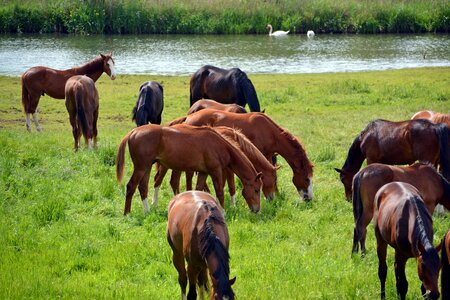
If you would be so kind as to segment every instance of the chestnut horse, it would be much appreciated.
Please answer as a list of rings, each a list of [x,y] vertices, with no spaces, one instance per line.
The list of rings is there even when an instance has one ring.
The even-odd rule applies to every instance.
[[[308,159],[304,148],[297,138],[288,131],[276,124],[273,120],[263,113],[256,112],[244,114],[240,114],[210,109],[205,109],[193,114],[177,119],[178,122],[185,122],[185,124],[200,126],[202,125],[221,126],[233,127],[238,129],[255,145],[266,158],[270,161],[274,154],[279,154],[284,158],[293,170],[293,182],[302,198],[307,201],[312,200],[312,187],[313,165]]]
[[[358,252],[358,242],[361,246],[361,251],[364,256],[365,250],[366,228],[372,219],[373,215],[373,205],[376,192],[385,184],[395,181],[399,181],[409,183],[418,189],[424,201],[428,212],[432,215],[435,208],[438,203],[442,204],[448,209],[450,209],[450,183],[438,173],[432,165],[421,163],[416,163],[410,166],[400,167],[374,163],[359,171],[353,178],[353,210],[355,226],[354,230],[353,247],[352,253]]]
[[[450,279],[450,231],[448,231],[445,235],[441,243],[441,265],[442,269],[441,274],[441,284],[442,300],[446,300],[450,299],[450,283],[449,285]]]
[[[401,299],[405,299],[408,289],[408,285],[405,273],[405,266],[408,258],[418,257],[418,271],[419,277],[422,282],[421,289],[423,294],[430,299],[439,299],[438,280],[440,263],[438,254],[432,243],[434,233],[431,215],[427,210],[418,190],[410,184],[396,181],[387,184],[380,188],[375,197],[375,208],[374,217],[375,233],[377,240],[377,251],[379,262],[378,274],[381,284],[381,298],[385,299],[385,284],[387,272],[386,256],[388,244],[395,249],[395,269],[397,293],[399,294]]]
[[[203,109],[208,108],[219,110],[232,112],[237,113],[247,113],[247,112],[244,107],[241,106],[236,104],[223,104],[211,99],[200,99],[195,102],[190,108],[187,113],[188,115],[194,113]]]
[[[212,129],[207,127],[198,127],[186,125],[178,125],[176,128],[150,124],[135,128],[126,135],[122,140],[119,147],[116,162],[117,167],[116,173],[119,183],[123,177],[125,149],[127,142],[134,167],[133,173],[127,185],[126,200],[124,214],[129,214],[131,207],[131,200],[138,184],[145,211],[148,211],[147,199],[149,178],[152,165],[157,162],[166,168],[182,171],[196,171],[205,176],[209,174],[212,178],[217,197],[223,207],[224,199],[223,191],[224,183],[223,169],[229,168],[240,178],[243,184],[243,189],[242,193],[250,209],[254,212],[260,211],[260,204],[261,174],[257,172],[246,156],[236,147]],[[157,195],[158,189],[153,192]]]
[[[135,106],[132,112],[133,115],[132,120],[135,121],[137,126],[145,125],[149,123],[154,124],[161,124],[161,116],[163,109],[164,105],[163,98],[163,87],[158,83],[153,81],[149,81],[142,84],[139,89],[139,95]]]
[[[114,65],[114,61],[112,57],[112,52],[107,55],[100,54],[100,56],[88,62],[81,66],[65,70],[57,70],[50,68],[41,66],[33,67],[24,72],[21,77],[22,87],[22,102],[26,116],[26,126],[28,131],[31,132],[31,128],[30,115],[32,115],[37,130],[40,131],[41,127],[38,120],[36,110],[41,96],[47,95],[57,99],[64,99],[65,95],[65,85],[68,79],[75,75],[85,75],[89,77],[95,82],[101,76],[103,72],[107,73],[113,81],[116,76]]]
[[[231,140],[235,142],[237,147],[239,147],[252,163],[256,170],[262,174],[262,190],[267,200],[272,200],[275,192],[276,178],[276,172],[277,168],[273,166],[251,142],[238,130],[223,126],[216,127],[212,127],[215,131]],[[225,173],[230,193],[230,200],[233,206],[235,206],[235,188],[234,175],[231,170],[227,169]],[[170,181],[174,194],[179,194],[179,184],[181,172],[176,171],[174,170]],[[164,167],[160,167],[155,177],[155,189],[159,187],[165,174]],[[192,190],[192,172],[186,172],[187,182],[186,190]],[[198,182],[196,189],[201,191],[206,185],[206,181]]]
[[[234,300],[234,293],[231,287],[237,278],[229,279],[229,236],[222,211],[210,194],[199,191],[188,191],[175,196],[169,204],[168,213],[167,240],[173,252],[172,261],[178,272],[178,280],[181,290],[181,298],[186,299],[186,287],[189,279],[189,291],[187,299],[197,299],[196,284],[200,289],[200,298],[203,299],[203,292],[208,290],[208,270],[212,283],[211,299],[221,300],[225,299]],[[185,259],[188,265],[186,273]]]
[[[450,114],[439,113],[431,111],[420,111],[413,115],[412,120],[417,119],[426,119],[434,123],[442,123],[447,124],[448,127],[450,127]]]
[[[426,120],[421,119],[396,122],[384,120],[376,120],[370,123],[355,139],[350,148],[345,162],[342,169],[335,169],[340,175],[340,179],[344,186],[347,199],[350,199],[353,176],[358,172],[364,160],[367,159],[367,164],[380,163],[395,165],[396,164],[411,164],[417,160],[423,162],[429,162],[435,165],[439,162],[443,176],[448,180],[450,177],[450,162],[449,139],[449,131],[447,126],[443,124],[435,124]]]
[[[74,139],[74,149],[77,151],[80,145],[80,139],[82,133],[90,151],[92,148],[92,139],[95,148],[97,145],[97,122],[99,110],[99,96],[93,80],[85,75],[77,75],[68,79],[65,86],[66,107],[69,114],[70,123],[72,127],[72,131]]]
[[[228,70],[209,65],[205,65],[192,75],[190,82],[190,105],[192,106],[198,99],[213,99],[218,102],[226,104],[235,103],[243,107],[244,107],[247,102],[251,111],[260,112],[260,107],[257,95],[253,84],[244,72],[237,68],[233,68]]]

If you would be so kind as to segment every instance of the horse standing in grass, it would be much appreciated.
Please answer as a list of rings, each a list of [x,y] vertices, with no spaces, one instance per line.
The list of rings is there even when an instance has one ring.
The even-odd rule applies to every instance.
[[[226,104],[235,103],[243,107],[248,104],[251,111],[255,112],[260,112],[260,107],[257,95],[254,87],[251,81],[243,71],[237,68],[233,68],[228,70],[209,65],[205,65],[192,75],[190,82],[190,105],[192,106],[198,99],[213,99],[218,102]]]
[[[435,124],[421,118],[420,120],[413,120],[397,122],[393,122],[385,120],[376,120],[370,123],[354,140],[348,152],[348,155],[342,169],[335,169],[340,175],[340,179],[344,186],[347,199],[350,199],[353,176],[358,172],[364,160],[367,159],[367,164],[380,163],[395,165],[396,164],[412,164],[417,160],[421,162],[429,162],[435,165],[439,163],[443,175],[446,179],[450,179],[450,161],[449,138],[449,130],[447,126],[443,124]]]
[[[32,115],[37,130],[41,132],[41,127],[38,120],[36,110],[41,96],[48,95],[57,99],[65,99],[65,86],[68,79],[73,76],[78,75],[85,75],[89,77],[95,82],[104,72],[108,74],[113,81],[116,76],[114,65],[114,61],[112,57],[112,52],[106,55],[100,54],[100,56],[88,62],[81,66],[65,70],[56,70],[51,68],[40,66],[31,68],[24,72],[21,77],[22,89],[22,102],[26,116],[26,126],[28,131],[31,132],[31,126],[30,115]]]
[[[92,150],[92,143],[96,148],[97,144],[97,122],[99,110],[99,96],[93,80],[85,75],[76,75],[67,80],[65,87],[66,108],[69,114],[70,123],[72,127],[72,131],[74,139],[74,147],[77,152],[79,147],[81,134],[83,134],[84,138],[89,150]]]
[[[161,117],[164,105],[163,98],[163,87],[158,83],[153,81],[149,81],[141,85],[139,91],[139,95],[135,106],[132,112],[133,115],[132,120],[135,121],[137,126],[145,125],[149,123],[154,124],[161,124]]]
[[[353,186],[352,190],[353,194],[353,211],[355,224],[352,253],[358,253],[358,243],[360,243],[362,256],[366,250],[365,245],[367,226],[373,218],[374,204],[375,193],[385,184],[395,181],[399,181],[408,183],[414,186],[421,194],[428,212],[432,215],[435,208],[438,203],[443,205],[450,210],[450,184],[442,175],[438,173],[432,165],[421,163],[416,163],[410,166],[400,167],[374,163],[359,171],[353,178]]]
[[[223,104],[211,99],[200,99],[195,102],[190,108],[187,113],[188,115],[207,108],[225,111],[237,113],[247,113],[247,112],[244,107],[241,106],[236,104]]]
[[[209,290],[208,277],[208,271],[211,278],[212,284],[211,299],[224,300],[234,300],[234,293],[231,287],[237,278],[229,279],[229,237],[223,214],[212,196],[207,193],[199,191],[189,191],[176,195],[169,204],[168,213],[167,240],[173,252],[173,263],[178,272],[178,280],[181,290],[181,299],[186,299],[186,287],[189,279],[189,291],[187,299],[197,299],[196,284],[200,289],[200,298],[203,299],[204,292]],[[185,259],[188,265],[186,273]]]
[[[225,126],[239,129],[260,151],[270,162],[273,155],[278,154],[284,158],[290,166],[293,172],[293,182],[300,196],[307,201],[311,200],[313,195],[312,185],[313,169],[313,164],[309,161],[304,148],[297,138],[288,131],[282,128],[265,114],[256,112],[244,114],[240,114],[210,109],[205,109],[193,114],[177,119],[177,122],[185,122],[185,124],[199,126],[203,125],[218,126]]]
[[[450,231],[448,231],[445,235],[441,243],[441,264],[442,268],[441,275],[441,285],[442,299],[445,300],[449,300],[450,298],[450,242]]]
[[[405,266],[408,259],[414,257],[418,257],[418,271],[419,277],[422,282],[421,289],[423,294],[429,299],[439,299],[438,280],[440,263],[438,254],[432,243],[433,239],[433,227],[431,215],[427,210],[418,190],[410,184],[401,182],[393,182],[385,185],[378,191],[375,197],[375,208],[374,217],[375,233],[377,240],[377,251],[379,262],[378,273],[381,285],[381,298],[385,299],[385,284],[387,272],[386,256],[387,252],[387,245],[392,246],[395,250],[395,270],[397,291],[401,299],[405,299],[408,289],[408,285],[405,273]]]
[[[186,125],[178,125],[176,128],[150,124],[135,128],[122,139],[118,151],[116,162],[116,175],[119,182],[123,178],[125,149],[128,144],[134,167],[133,173],[127,185],[126,200],[124,214],[129,214],[131,207],[131,200],[138,184],[144,207],[148,212],[147,198],[149,177],[152,165],[157,162],[168,169],[197,172],[202,176],[210,175],[213,181],[216,195],[222,206],[224,202],[223,189],[224,185],[224,170],[231,169],[241,180],[243,184],[243,189],[242,193],[250,209],[254,212],[259,212],[260,205],[261,174],[257,172],[246,156],[235,146],[212,129],[207,127],[198,127]],[[157,199],[158,189],[155,189],[153,197]]]

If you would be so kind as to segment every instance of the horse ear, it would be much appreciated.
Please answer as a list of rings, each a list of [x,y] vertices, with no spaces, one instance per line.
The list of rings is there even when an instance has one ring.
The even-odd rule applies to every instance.
[[[334,168],[335,171],[339,173],[342,173],[342,170],[337,168]]]
[[[236,280],[236,275],[235,277],[230,280],[229,281],[231,287],[235,282]]]
[[[263,178],[262,177],[262,172],[258,172],[260,173],[257,173],[256,180]]]
[[[106,57],[104,54],[100,53],[100,55],[102,58],[103,59],[107,58]]]
[[[261,112],[261,113],[265,114],[265,110],[264,108]]]
[[[280,165],[276,165],[275,168],[277,170],[281,169],[283,167]]]
[[[145,86],[147,82],[144,83],[140,86],[139,91],[141,91],[144,86]]]

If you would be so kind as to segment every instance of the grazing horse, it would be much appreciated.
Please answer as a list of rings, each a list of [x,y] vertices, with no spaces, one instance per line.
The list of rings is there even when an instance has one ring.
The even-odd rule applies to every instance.
[[[353,178],[353,211],[355,224],[352,253],[358,252],[358,242],[361,246],[361,254],[365,254],[366,227],[373,218],[373,205],[376,192],[385,184],[395,181],[399,181],[409,183],[418,189],[424,201],[428,212],[432,214],[438,202],[450,210],[450,183],[438,173],[432,165],[421,163],[416,163],[410,166],[400,167],[374,163],[359,171]]]
[[[89,150],[92,150],[92,139],[95,148],[97,145],[97,122],[99,110],[99,96],[93,80],[85,75],[77,75],[68,79],[65,86],[66,107],[68,112],[74,139],[74,147],[77,152],[79,147],[81,134],[83,134],[84,138]]]
[[[421,289],[423,294],[430,299],[439,299],[438,279],[440,263],[438,254],[432,243],[433,239],[433,227],[431,215],[427,210],[418,190],[410,184],[396,181],[387,184],[380,188],[375,197],[375,208],[374,217],[375,233],[377,240],[377,251],[379,262],[378,274],[381,285],[381,298],[385,299],[385,284],[387,272],[386,256],[388,244],[395,249],[395,269],[397,293],[399,294],[401,299],[405,299],[408,289],[408,285],[405,273],[405,266],[408,258],[418,257],[418,271],[419,277],[422,282]]]
[[[154,124],[161,124],[161,116],[163,109],[164,105],[163,98],[163,87],[158,83],[153,81],[149,81],[142,84],[139,89],[139,95],[135,106],[132,112],[133,115],[132,120],[135,121],[137,126],[145,125],[149,123]]]
[[[228,70],[209,65],[205,65],[192,75],[190,82],[190,104],[191,106],[198,100],[203,98],[208,99],[213,99],[218,102],[226,104],[235,103],[243,107],[244,107],[247,102],[251,111],[260,112],[260,107],[257,95],[253,84],[244,72],[237,68],[233,68]]]
[[[439,162],[443,176],[447,179],[450,179],[450,162],[449,139],[449,130],[447,126],[443,124],[434,124],[426,120],[421,119],[396,122],[381,120],[376,120],[370,123],[355,139],[350,148],[345,163],[341,169],[334,168],[340,175],[340,179],[344,186],[347,199],[350,199],[353,176],[358,172],[364,160],[367,159],[367,164],[377,163],[392,164],[411,164],[417,160],[423,162],[429,162],[435,165]]]
[[[208,270],[212,283],[211,299],[221,300],[226,299],[230,300],[234,299],[234,293],[231,287],[237,278],[229,279],[229,236],[222,211],[210,194],[199,191],[188,191],[175,196],[169,204],[168,213],[167,240],[173,252],[172,261],[178,273],[178,280],[181,290],[181,299],[186,299],[186,288],[189,279],[189,291],[187,299],[197,299],[196,284],[200,289],[200,298],[203,299],[203,292],[208,290]],[[185,259],[187,263],[187,273],[185,265]]]
[[[257,172],[261,172],[262,176],[262,190],[267,200],[272,200],[274,196],[276,184],[276,173],[277,167],[274,167],[250,141],[238,130],[223,126],[219,126],[217,127],[212,127],[215,131],[231,140],[235,142],[236,144],[248,158],[255,168]],[[233,172],[229,169],[225,170],[225,174],[230,193],[230,199],[233,206],[235,206],[235,185]],[[174,194],[179,194],[179,184],[181,172],[174,170],[170,181]],[[160,185],[165,174],[164,167],[160,167],[157,174],[155,176],[155,189]],[[187,190],[192,190],[192,172],[187,172],[186,176],[187,178]],[[197,190],[202,190],[206,185],[206,180],[197,184]]]
[[[229,167],[241,180],[243,184],[243,189],[242,193],[250,209],[254,212],[259,212],[260,205],[261,173],[257,173],[251,162],[239,149],[212,129],[207,127],[198,127],[186,125],[179,125],[175,128],[149,124],[132,129],[122,140],[119,147],[116,162],[117,167],[116,172],[118,182],[122,180],[124,169],[125,149],[127,142],[134,167],[133,173],[127,185],[126,200],[124,214],[129,214],[131,207],[131,200],[138,184],[145,211],[148,211],[147,197],[150,172],[153,163],[158,162],[167,169],[198,172],[203,176],[209,174],[212,178],[217,197],[223,207],[224,199],[223,191],[224,183],[224,170]],[[155,199],[159,190],[155,189]]]
[[[21,77],[22,87],[22,102],[26,116],[26,126],[28,131],[31,132],[31,128],[30,115],[32,115],[37,131],[41,130],[36,111],[40,98],[46,94],[57,99],[64,99],[65,95],[65,84],[70,77],[77,75],[85,75],[89,77],[95,82],[104,72],[108,74],[113,81],[116,76],[114,65],[114,61],[112,57],[112,52],[106,55],[100,54],[100,56],[88,62],[81,66],[65,70],[57,70],[50,68],[41,66],[33,67],[24,72]]]
[[[441,285],[442,299],[445,300],[449,300],[450,298],[450,242],[450,231],[448,231],[445,235],[441,243],[441,265],[442,269],[441,274]]]
[[[237,113],[247,113],[247,112],[244,107],[241,106],[236,104],[223,104],[211,99],[200,99],[195,102],[190,108],[187,113],[188,115],[194,113],[203,109],[208,108],[219,110],[232,112]]]

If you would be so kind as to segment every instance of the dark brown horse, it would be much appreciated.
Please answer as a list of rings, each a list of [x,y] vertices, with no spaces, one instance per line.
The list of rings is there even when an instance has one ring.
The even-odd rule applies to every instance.
[[[107,73],[113,81],[116,76],[114,66],[114,61],[112,57],[112,53],[106,55],[100,54],[100,56],[88,62],[81,66],[65,70],[57,70],[41,66],[34,67],[29,69],[23,73],[21,78],[22,86],[22,102],[26,116],[26,126],[28,131],[31,132],[31,128],[30,115],[32,115],[37,130],[40,131],[41,129],[37,116],[36,110],[41,96],[46,94],[57,99],[64,99],[65,95],[65,84],[70,77],[77,75],[85,75],[91,78],[95,82],[101,76],[103,72]]]
[[[194,113],[203,109],[209,108],[219,110],[232,112],[237,113],[247,113],[247,112],[244,107],[241,106],[236,104],[223,104],[211,99],[200,99],[195,102],[190,108],[187,113],[188,115]]]
[[[235,142],[237,147],[239,147],[252,163],[256,170],[262,174],[262,190],[267,200],[272,200],[275,192],[276,178],[276,172],[277,168],[273,166],[251,142],[238,130],[223,126],[216,127],[211,127],[216,131],[230,140]],[[226,181],[227,181],[230,193],[230,200],[233,206],[235,206],[235,191],[236,191],[234,179],[234,173],[229,169],[225,170]],[[170,183],[175,194],[179,194],[179,184],[181,172],[173,170]],[[166,173],[162,168],[158,168],[157,176],[155,174],[155,188],[159,187],[162,181],[161,176]],[[186,190],[192,190],[192,179],[193,173],[191,172],[186,173],[187,179],[187,183]],[[206,185],[206,181],[198,182],[196,189],[201,191]]]
[[[408,259],[414,257],[418,257],[418,271],[419,277],[422,282],[421,288],[422,294],[426,295],[429,299],[439,299],[438,280],[440,263],[438,254],[432,243],[434,233],[431,215],[427,210],[418,190],[413,186],[407,183],[399,182],[393,182],[387,184],[380,188],[375,197],[375,208],[374,217],[375,233],[377,240],[377,251],[379,262],[378,274],[381,284],[381,298],[385,299],[385,284],[387,272],[386,256],[387,252],[387,245],[392,246],[395,250],[395,270],[397,291],[401,299],[405,299],[408,289],[408,285],[405,273],[405,266]]]
[[[243,71],[237,68],[233,68],[228,70],[209,65],[205,65],[192,75],[190,82],[190,105],[192,106],[198,99],[213,99],[218,102],[226,104],[235,103],[243,107],[248,104],[251,111],[258,112],[260,111],[260,107],[257,95],[254,87],[251,81]]]
[[[353,183],[353,209],[355,225],[353,243],[353,253],[358,252],[358,242],[361,246],[361,251],[364,256],[365,250],[366,228],[372,219],[374,209],[373,205],[376,192],[385,184],[395,181],[399,181],[409,183],[418,189],[424,201],[428,212],[432,215],[437,203],[441,204],[450,210],[450,185],[446,179],[436,171],[432,165],[421,163],[416,163],[410,166],[400,167],[374,163],[361,170],[354,176]]]
[[[221,209],[210,194],[199,191],[189,191],[176,195],[169,204],[168,213],[167,240],[173,252],[173,263],[178,272],[178,280],[181,290],[181,298],[186,299],[186,287],[189,279],[189,291],[187,299],[197,299],[196,284],[200,289],[200,298],[203,299],[203,293],[208,290],[208,270],[212,283],[211,299],[221,300],[226,299],[230,300],[234,299],[234,293],[231,287],[237,278],[229,279],[229,235]],[[186,273],[185,259],[188,265]]]
[[[134,108],[132,112],[133,115],[132,120],[135,121],[137,126],[145,125],[149,123],[154,124],[161,124],[161,117],[164,105],[163,96],[163,87],[158,83],[153,81],[149,81],[144,83],[140,86],[138,99]]]
[[[253,112],[255,113],[240,114],[210,109],[205,109],[180,119],[179,117],[178,121],[182,121],[188,124],[198,126],[204,125],[217,126],[224,126],[238,128],[260,151],[266,158],[270,161],[274,154],[279,154],[285,159],[292,169],[293,173],[293,182],[302,198],[307,201],[312,200],[312,187],[313,165],[308,159],[304,148],[297,138],[288,131],[276,124],[273,120],[263,113]]]
[[[77,151],[79,147],[81,134],[83,134],[84,138],[89,150],[92,150],[92,140],[95,148],[97,144],[97,122],[99,110],[99,96],[93,80],[85,75],[77,75],[68,79],[65,86],[66,107],[69,114],[70,123],[72,127],[72,131],[74,139],[74,147]]]
[[[350,148],[345,162],[342,169],[335,169],[340,175],[340,179],[344,186],[347,199],[350,199],[353,176],[358,172],[364,160],[367,159],[367,164],[378,163],[390,164],[392,165],[411,164],[418,160],[422,162],[429,162],[435,165],[439,162],[442,173],[446,179],[450,179],[450,162],[449,139],[449,131],[447,126],[443,124],[434,124],[426,120],[421,119],[396,122],[381,120],[376,120],[370,123],[355,139]]]
[[[441,285],[442,299],[445,300],[449,300],[450,298],[450,242],[450,231],[448,231],[445,235],[441,243],[441,265],[442,269],[441,274]]]
[[[212,129],[207,127],[198,127],[186,125],[178,125],[176,128],[150,124],[135,128],[122,139],[118,151],[116,163],[117,167],[116,173],[119,183],[123,177],[125,148],[128,142],[130,154],[134,167],[133,173],[127,185],[127,190],[124,214],[129,213],[131,208],[131,200],[138,184],[144,207],[148,211],[147,197],[149,176],[152,165],[157,162],[167,169],[173,170],[198,172],[203,176],[211,175],[217,197],[223,207],[224,199],[223,191],[224,183],[224,170],[230,168],[241,180],[243,184],[243,189],[242,193],[250,209],[254,212],[260,211],[260,204],[261,174],[257,172],[246,156],[235,146]],[[157,199],[158,189],[154,191]]]

